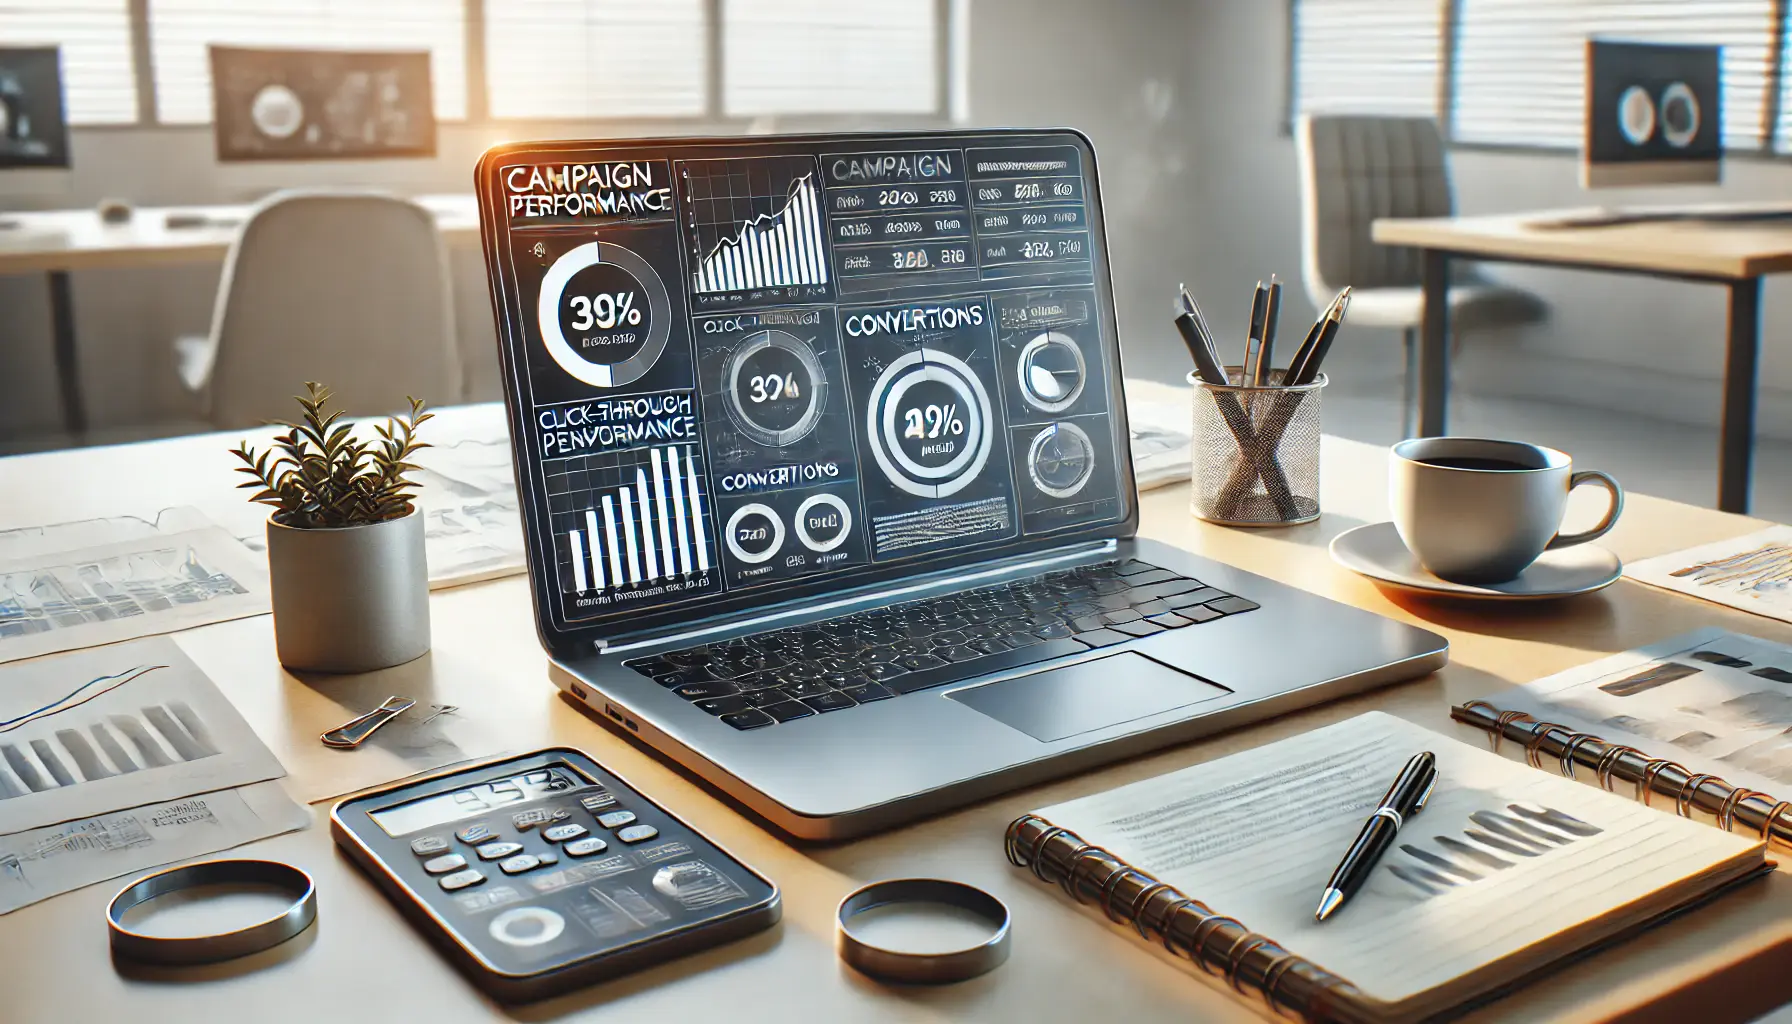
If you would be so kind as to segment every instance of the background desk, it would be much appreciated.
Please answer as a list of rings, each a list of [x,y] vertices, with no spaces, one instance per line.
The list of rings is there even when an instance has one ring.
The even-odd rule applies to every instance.
[[[1421,219],[1380,219],[1373,224],[1374,242],[1421,249],[1424,298],[1418,390],[1420,436],[1446,433],[1449,380],[1448,304],[1445,298],[1451,257],[1583,267],[1718,284],[1728,291],[1728,323],[1720,452],[1718,508],[1734,512],[1748,512],[1753,452],[1762,277],[1792,270],[1792,221],[1722,222],[1678,221],[1591,227],[1531,227],[1532,222],[1552,217],[1548,212],[1509,215]]]
[[[415,663],[361,677],[294,677],[277,666],[267,617],[206,626],[178,637],[288,767],[287,789],[304,800],[329,796],[329,759],[388,756],[373,748],[346,754],[322,749],[315,735],[393,692],[455,705],[492,738],[486,754],[564,743],[584,749],[773,878],[784,889],[784,923],[748,940],[532,1007],[510,1010],[491,1004],[459,976],[331,844],[320,802],[312,829],[246,846],[239,853],[288,860],[319,881],[319,923],[302,938],[246,961],[179,975],[111,963],[101,912],[118,883],[103,883],[0,918],[0,1016],[9,1021],[170,1020],[351,1021],[703,1021],[724,1013],[729,1022],[1138,1021],[1262,1021],[1246,1003],[1003,860],[1001,830],[1021,812],[1212,759],[1377,708],[1476,743],[1481,735],[1447,721],[1449,705],[1703,624],[1792,641],[1792,627],[1622,581],[1601,594],[1558,605],[1441,608],[1402,604],[1329,562],[1325,546],[1338,531],[1385,518],[1385,452],[1380,448],[1325,438],[1322,520],[1285,531],[1233,531],[1192,521],[1185,485],[1144,496],[1143,533],[1331,597],[1447,634],[1453,663],[1436,675],[1005,796],[878,836],[831,847],[797,846],[763,830],[713,794],[558,698],[534,633],[526,580],[514,577],[433,594],[434,652]],[[1746,1021],[1792,995],[1792,878],[1786,871],[1530,987],[1470,1018],[1477,1021],[1588,1021],[1642,1012],[1648,1020]],[[1013,959],[992,974],[956,986],[898,989],[878,985],[839,965],[832,950],[834,906],[863,881],[914,873],[957,878],[994,890],[1014,911]],[[0,459],[0,527],[58,520],[69,506],[91,511],[174,474],[210,475],[223,456],[188,439]],[[1635,495],[1608,544],[1631,559],[1758,529],[1752,520]],[[1570,515],[1592,517],[1593,497]]]
[[[46,273],[49,292],[52,343],[65,429],[77,437],[86,431],[86,415],[79,374],[76,327],[69,274],[74,270],[222,261],[253,207],[247,204],[186,207],[152,207],[135,209],[129,222],[105,224],[94,209],[0,213],[0,224],[9,223],[17,227],[0,227],[0,274]],[[479,236],[478,212],[474,195],[421,195],[415,200],[430,210],[449,244],[477,243]],[[188,227],[168,227],[168,216],[203,218],[204,224]]]

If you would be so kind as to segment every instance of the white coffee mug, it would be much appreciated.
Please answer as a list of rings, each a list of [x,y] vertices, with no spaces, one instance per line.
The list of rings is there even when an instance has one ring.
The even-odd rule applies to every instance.
[[[1623,508],[1623,491],[1613,477],[1595,470],[1573,471],[1571,458],[1559,450],[1521,442],[1461,437],[1412,438],[1394,445],[1390,452],[1390,502],[1394,523],[1403,541],[1430,573],[1455,582],[1483,584],[1506,582],[1517,577],[1544,551],[1592,541],[1612,529]],[[1590,481],[1606,488],[1611,498],[1609,511],[1594,529],[1572,534],[1559,533],[1571,488]]]

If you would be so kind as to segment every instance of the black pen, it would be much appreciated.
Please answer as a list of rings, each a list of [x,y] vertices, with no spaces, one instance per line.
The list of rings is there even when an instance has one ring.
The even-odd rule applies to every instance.
[[[1319,332],[1305,358],[1297,366],[1291,366],[1286,376],[1289,383],[1296,385],[1309,384],[1317,378],[1320,368],[1339,330],[1350,303],[1350,290],[1347,286],[1334,301],[1334,305],[1315,327]]]
[[[1224,369],[1194,314],[1186,312],[1175,318],[1175,323],[1195,363],[1197,374],[1204,382],[1223,386],[1229,383]]]
[[[1252,386],[1256,384],[1258,362],[1267,307],[1268,293],[1267,285],[1259,281],[1254,292],[1247,335],[1247,343],[1243,360],[1241,364],[1243,386]]]
[[[1253,383],[1260,388],[1271,384],[1273,368],[1273,352],[1277,330],[1282,292],[1282,286],[1276,276],[1272,273],[1265,303],[1264,320]]]
[[[1394,842],[1405,819],[1422,810],[1436,784],[1438,772],[1432,752],[1421,752],[1409,760],[1361,830],[1328,882],[1315,915],[1316,921],[1324,921],[1361,888],[1384,853]]]
[[[1178,320],[1178,328],[1183,334],[1185,343],[1194,357],[1202,379],[1216,385],[1228,385],[1230,381],[1212,332],[1199,306],[1184,286],[1179,286],[1179,301],[1189,320],[1186,327]]]

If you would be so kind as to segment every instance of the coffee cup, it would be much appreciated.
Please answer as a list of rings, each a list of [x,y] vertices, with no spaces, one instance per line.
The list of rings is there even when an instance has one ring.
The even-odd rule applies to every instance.
[[[1427,571],[1445,580],[1475,584],[1501,583],[1515,579],[1544,551],[1584,543],[1601,537],[1611,529],[1623,509],[1623,490],[1611,476],[1595,470],[1573,471],[1571,457],[1558,450],[1521,442],[1461,437],[1412,438],[1395,444],[1390,451],[1390,501],[1394,523],[1402,540]],[[1571,489],[1588,482],[1601,485],[1610,493],[1610,508],[1593,529],[1573,534],[1559,533]]]

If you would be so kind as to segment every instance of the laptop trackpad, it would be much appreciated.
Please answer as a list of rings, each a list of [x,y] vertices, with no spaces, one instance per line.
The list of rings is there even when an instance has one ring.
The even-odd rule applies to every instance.
[[[1123,652],[1111,656],[947,693],[947,697],[1042,741],[1053,741],[1149,716],[1229,694],[1230,690],[1135,653]]]

